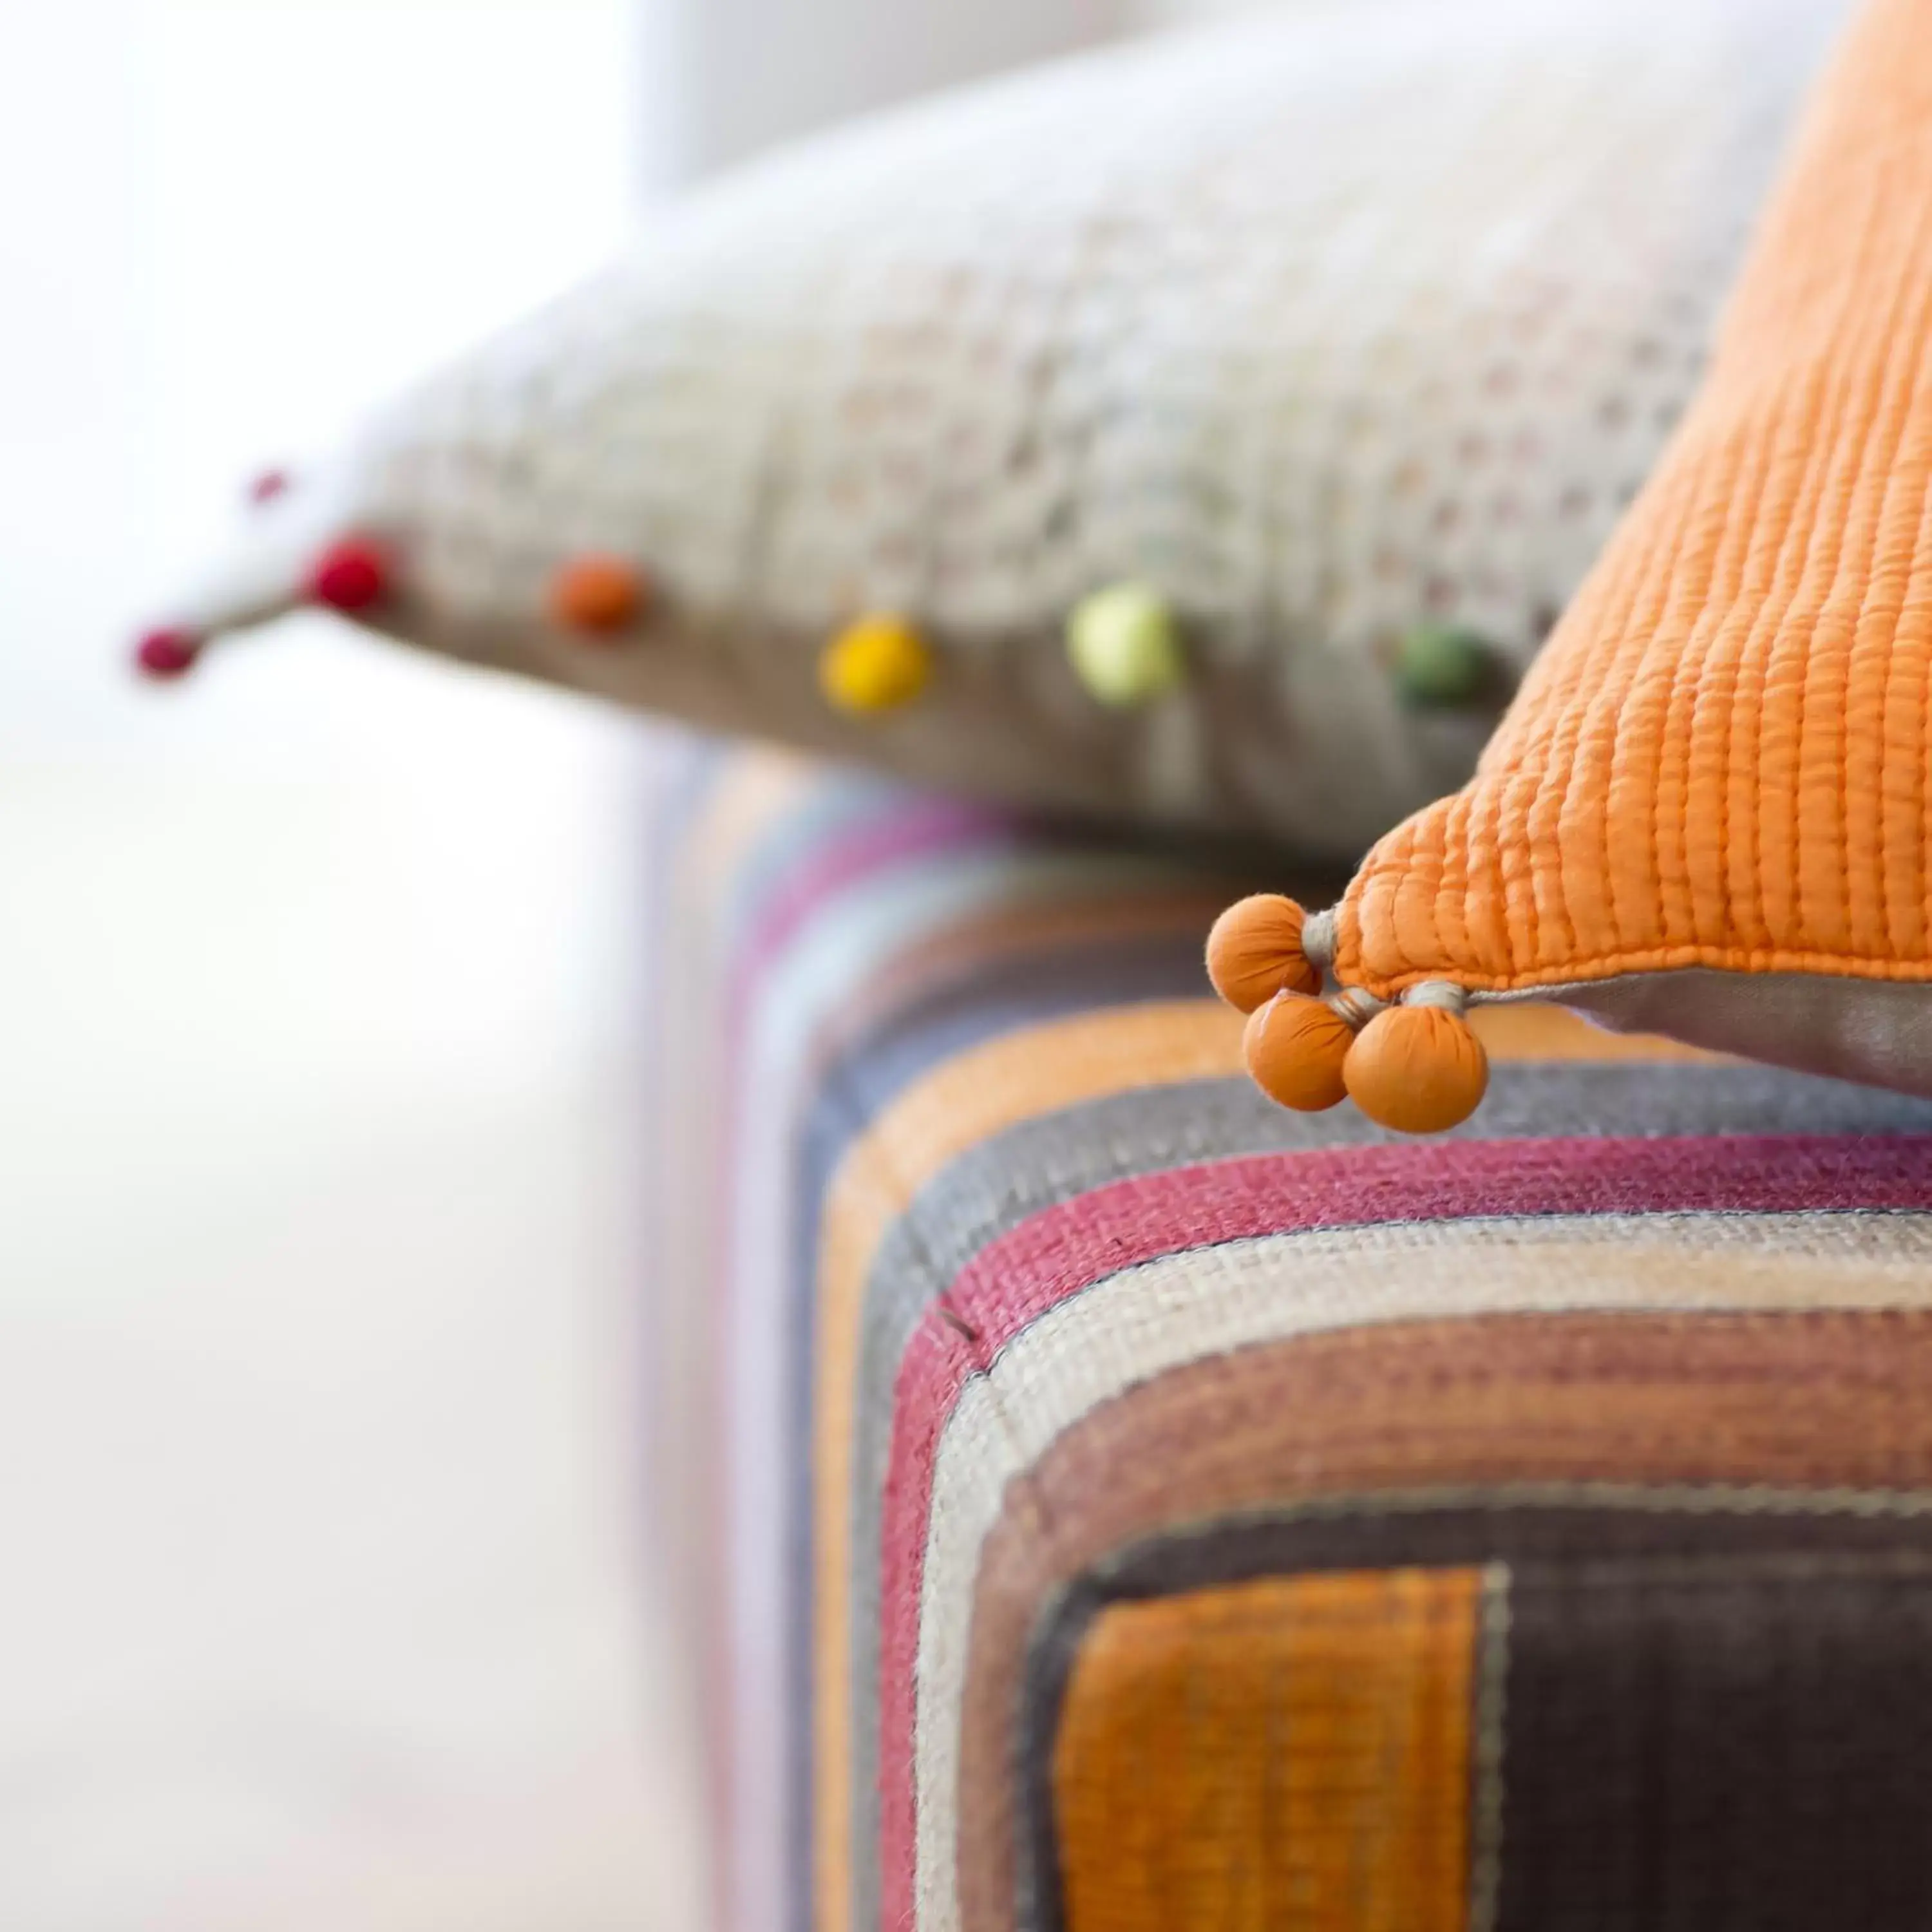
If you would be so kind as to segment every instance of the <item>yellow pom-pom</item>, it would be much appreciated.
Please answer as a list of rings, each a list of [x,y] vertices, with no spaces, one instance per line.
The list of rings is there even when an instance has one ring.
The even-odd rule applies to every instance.
[[[1303,944],[1304,911],[1296,902],[1280,895],[1256,893],[1228,908],[1215,922],[1207,940],[1207,971],[1214,989],[1225,1001],[1243,1013],[1252,1012],[1282,990],[1313,995],[1320,991],[1321,976],[1306,956]]]
[[[832,705],[855,715],[872,715],[896,709],[916,700],[928,682],[932,669],[932,652],[920,634],[905,620],[887,614],[862,617],[840,632],[826,647],[819,664],[821,688]]]
[[[1489,1064],[1484,1048],[1460,1013],[1434,1004],[1411,1004],[1387,1009],[1370,1022],[1349,1049],[1342,1071],[1347,1091],[1364,1114],[1382,1126],[1408,1134],[1443,1132],[1470,1116],[1484,1096]]]
[[[1148,703],[1178,685],[1184,676],[1185,664],[1175,620],[1166,601],[1150,586],[1128,581],[1093,592],[1075,607],[1067,624],[1067,649],[1076,672],[1090,693],[1105,704],[1125,708]]]
[[[1244,1035],[1244,1058],[1249,1074],[1262,1090],[1278,1104],[1298,1112],[1319,1112],[1334,1106],[1345,1096],[1343,1064],[1355,1035],[1348,1021],[1326,1002],[1295,994],[1281,994],[1255,1010],[1249,1018]]]

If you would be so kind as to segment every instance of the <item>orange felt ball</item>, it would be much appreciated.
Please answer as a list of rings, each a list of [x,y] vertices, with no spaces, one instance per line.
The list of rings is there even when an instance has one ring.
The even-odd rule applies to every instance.
[[[1304,954],[1303,942],[1304,913],[1296,902],[1279,894],[1257,894],[1243,899],[1222,912],[1210,930],[1207,944],[1207,970],[1212,985],[1222,999],[1240,1012],[1252,1013],[1282,990],[1308,994],[1320,992],[1321,976]]]
[[[648,586],[641,573],[628,561],[613,556],[588,554],[571,560],[560,568],[550,582],[550,602],[552,615],[563,626],[604,639],[631,623],[642,614],[648,602]]]
[[[1246,1070],[1263,1093],[1281,1106],[1300,1112],[1322,1112],[1337,1105],[1345,1095],[1343,1064],[1355,1035],[1348,1022],[1325,1002],[1295,993],[1282,993],[1254,1010],[1244,1030],[1243,1049]]]
[[[1460,1015],[1439,1006],[1415,1005],[1389,1008],[1371,1019],[1348,1052],[1342,1072],[1347,1091],[1364,1114],[1382,1126],[1411,1135],[1438,1132],[1456,1125],[1471,1114],[1483,1098],[1489,1076],[1486,1049]]]

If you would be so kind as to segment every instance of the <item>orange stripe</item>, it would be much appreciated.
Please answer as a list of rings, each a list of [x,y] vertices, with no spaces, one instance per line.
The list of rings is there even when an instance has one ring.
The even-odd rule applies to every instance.
[[[818,1923],[824,1932],[840,1932],[850,1923],[850,1734],[846,1664],[850,1603],[851,1444],[864,1286],[880,1244],[892,1222],[934,1174],[973,1147],[1036,1115],[1121,1092],[1238,1073],[1242,1019],[1215,1000],[1205,998],[1102,1010],[1016,1030],[957,1055],[909,1088],[848,1151],[828,1192],[819,1255],[814,1412],[815,1882]],[[1706,1058],[1670,1042],[1608,1034],[1560,1008],[1512,1004],[1472,1016],[1497,1061],[1672,1060]]]
[[[1209,1926],[1228,1932],[1465,1932],[1467,1914],[1472,1691],[1483,1577],[1476,1568],[1332,1574],[1276,1579],[1108,1610],[1091,1626],[1075,1664],[1055,1744],[1053,1774],[1067,1932],[1163,1932]]]
[[[1468,1016],[1472,1028],[1484,1041],[1491,1060],[1602,1064],[1634,1061],[1654,1064],[1708,1061],[1716,1064],[1718,1058],[1696,1048],[1653,1036],[1616,1034],[1593,1024],[1568,1009],[1554,1005],[1527,1002],[1474,1009]]]

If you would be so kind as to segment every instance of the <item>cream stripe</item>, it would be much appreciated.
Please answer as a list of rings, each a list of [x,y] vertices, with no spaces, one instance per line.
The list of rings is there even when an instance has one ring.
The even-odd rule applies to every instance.
[[[942,1433],[936,1462],[921,1596],[916,1691],[916,1923],[920,1932],[957,1932],[956,1846],[961,1708],[976,1570],[1006,1486],[1077,1418],[1132,1384],[1215,1353],[1292,1336],[1404,1320],[1586,1310],[1682,1312],[1932,1307],[1932,1214],[1839,1217],[1810,1214],[1572,1217],[1400,1224],[1276,1235],[1166,1256],[1109,1277],[1054,1307],[1016,1338],[963,1390]]]

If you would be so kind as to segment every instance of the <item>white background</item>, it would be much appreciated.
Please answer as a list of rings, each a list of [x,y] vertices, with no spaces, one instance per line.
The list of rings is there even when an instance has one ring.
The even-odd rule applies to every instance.
[[[694,1804],[631,1489],[639,1369],[627,1352],[648,1235],[633,1222],[644,986],[636,922],[650,730],[382,650],[316,618],[233,646],[178,690],[137,691],[122,673],[126,638],[264,462],[298,462],[375,398],[604,256],[650,192],[769,137],[866,102],[1059,46],[1112,25],[1113,0],[932,0],[927,32],[907,0],[0,0],[0,1924],[28,1932],[584,1931],[696,1924]]]
[[[416,665],[315,621],[239,647],[178,692],[138,692],[123,676],[124,638],[173,570],[220,525],[251,468],[318,445],[368,398],[604,255],[623,232],[636,184],[633,16],[624,0],[8,2],[0,16],[0,1924],[26,1928],[596,1928],[688,1923],[689,1792],[652,1649],[646,1554],[632,1544],[624,1318],[638,1277],[625,1172],[638,1109],[631,1048],[638,733],[554,700]]]

